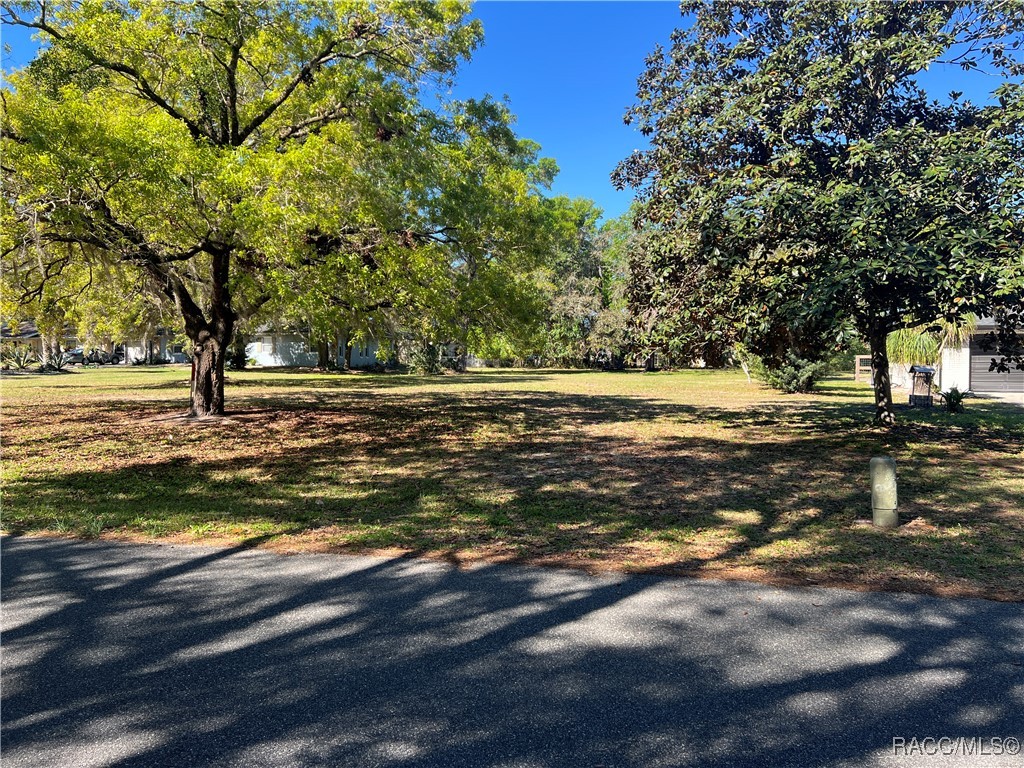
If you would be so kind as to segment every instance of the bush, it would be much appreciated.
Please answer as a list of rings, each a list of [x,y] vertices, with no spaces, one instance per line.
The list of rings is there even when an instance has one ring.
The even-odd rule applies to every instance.
[[[852,372],[855,368],[856,357],[866,355],[870,353],[869,347],[861,339],[854,339],[850,344],[848,348],[836,353],[830,360],[830,371],[843,371]]]
[[[781,364],[770,367],[758,358],[754,358],[750,367],[753,374],[772,387],[786,393],[805,393],[811,391],[816,383],[826,376],[832,368],[831,361],[814,361],[802,358],[790,350]]]
[[[443,369],[439,345],[428,342],[415,346],[410,353],[410,367],[414,370],[419,373],[431,375],[442,373]]]
[[[968,393],[962,392],[957,387],[953,387],[946,392],[940,393],[939,396],[944,405],[946,410],[950,413],[960,413],[964,411],[965,407],[963,402]]]
[[[5,351],[2,357],[3,362],[11,364],[9,365],[18,370],[26,370],[37,361],[36,355],[29,349],[17,347],[9,351]]]
[[[60,353],[51,356],[47,362],[39,366],[37,370],[39,373],[54,372],[59,372],[64,370],[70,366],[72,357],[69,353]]]

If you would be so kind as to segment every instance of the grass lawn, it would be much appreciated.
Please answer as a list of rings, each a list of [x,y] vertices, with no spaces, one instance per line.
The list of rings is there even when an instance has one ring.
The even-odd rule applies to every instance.
[[[889,432],[870,426],[870,392],[847,378],[830,380],[813,396],[785,396],[747,382],[741,373],[701,371],[650,374],[537,371],[482,371],[443,377],[274,371],[229,374],[226,419],[190,421],[179,418],[188,397],[187,367],[128,368],[3,377],[3,529],[9,533],[250,544],[286,551],[408,552],[462,562],[484,559],[753,579],[782,584],[825,584],[1024,600],[1024,407],[971,399],[967,414],[903,409],[901,426]],[[902,527],[889,533],[870,528],[869,457],[888,453],[898,461]]]

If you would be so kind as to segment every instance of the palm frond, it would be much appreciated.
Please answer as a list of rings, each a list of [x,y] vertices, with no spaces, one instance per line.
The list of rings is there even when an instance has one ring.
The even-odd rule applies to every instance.
[[[977,328],[978,318],[970,313],[957,322],[941,320],[933,324],[926,324],[898,330],[890,333],[887,339],[887,350],[890,361],[899,364],[922,364],[933,365],[937,364],[943,349],[962,346],[967,343]]]
[[[891,363],[911,365],[915,363],[933,365],[938,361],[940,350],[939,342],[934,335],[926,332],[921,328],[909,328],[897,330],[889,334],[886,345],[889,359]]]

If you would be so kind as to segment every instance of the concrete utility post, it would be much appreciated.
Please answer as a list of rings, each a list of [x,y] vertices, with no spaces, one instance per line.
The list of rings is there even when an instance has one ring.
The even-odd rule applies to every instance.
[[[870,458],[870,473],[872,504],[872,519],[875,526],[882,528],[895,528],[898,524],[896,464],[892,457],[885,456]]]

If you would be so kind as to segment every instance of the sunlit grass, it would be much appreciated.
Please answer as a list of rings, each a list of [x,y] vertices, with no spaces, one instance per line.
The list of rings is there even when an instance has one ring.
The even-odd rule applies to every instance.
[[[973,399],[966,414],[902,409],[900,427],[890,432],[872,427],[868,388],[845,379],[829,380],[816,395],[784,396],[748,382],[740,372],[614,373],[537,371],[482,371],[443,377],[267,371],[229,373],[227,419],[195,421],[180,418],[189,391],[187,367],[80,370],[60,375],[3,377],[3,528],[9,532],[219,542],[254,539],[281,550],[412,552],[462,561],[489,558],[625,569],[1024,598],[1024,408]],[[903,527],[890,533],[869,526],[868,458],[885,452],[897,458]]]

